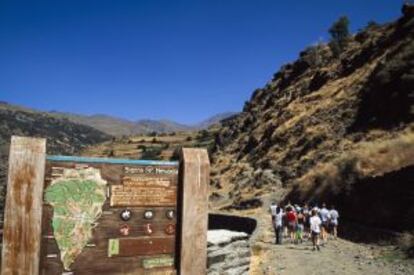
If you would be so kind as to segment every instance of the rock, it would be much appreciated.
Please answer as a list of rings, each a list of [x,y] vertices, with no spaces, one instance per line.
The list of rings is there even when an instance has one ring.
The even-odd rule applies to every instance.
[[[224,246],[234,241],[244,239],[248,239],[248,234],[243,232],[238,232],[226,230],[209,230],[207,236],[207,241],[209,246],[211,245],[215,245]]]
[[[250,263],[250,256],[251,256],[249,240],[249,235],[243,232],[239,232],[226,230],[210,230],[207,235],[208,247],[207,251],[208,257],[207,264],[208,270],[207,274],[212,275],[220,274],[221,275],[231,275],[248,274]]]

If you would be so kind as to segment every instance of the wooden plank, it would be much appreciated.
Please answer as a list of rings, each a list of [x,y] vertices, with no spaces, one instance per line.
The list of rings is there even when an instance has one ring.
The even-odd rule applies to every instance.
[[[45,162],[46,154],[46,140],[42,139],[12,136],[10,149],[7,193],[5,209],[3,242],[2,257],[2,268],[1,270],[3,275],[24,275],[28,274],[35,275],[39,274],[39,260],[41,237],[42,193],[43,193]]]
[[[174,253],[175,245],[175,239],[170,237],[153,238],[145,237],[139,237],[137,238],[123,238],[119,239],[119,254],[116,256],[124,257],[128,256],[149,255],[153,255]]]
[[[181,166],[182,192],[181,211],[180,248],[180,256],[179,269],[181,275],[191,275],[195,274],[200,275],[206,274],[207,248],[208,212],[208,196],[209,174],[209,161],[206,149],[186,149],[182,150]]]

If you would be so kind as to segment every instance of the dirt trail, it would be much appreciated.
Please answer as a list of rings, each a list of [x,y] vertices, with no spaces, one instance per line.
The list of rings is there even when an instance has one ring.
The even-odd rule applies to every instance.
[[[310,240],[298,245],[293,244],[285,237],[283,245],[274,245],[274,236],[269,215],[264,208],[255,213],[255,217],[259,220],[257,232],[252,238],[252,258],[250,274],[256,275],[263,274],[285,274],[300,275],[305,274],[309,275],[314,274],[362,274],[366,275],[377,274],[414,274],[414,260],[407,260],[404,255],[392,246],[382,246],[370,244],[365,244],[355,243],[342,239],[330,240],[321,247],[321,251],[312,251],[312,246]]]

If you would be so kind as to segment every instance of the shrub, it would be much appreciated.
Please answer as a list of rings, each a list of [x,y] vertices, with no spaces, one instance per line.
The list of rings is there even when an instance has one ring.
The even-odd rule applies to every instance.
[[[162,149],[157,147],[149,147],[142,153],[141,158],[141,159],[152,160],[160,160],[161,158]]]
[[[347,45],[349,36],[349,21],[348,17],[344,16],[342,16],[335,22],[333,24],[329,30],[329,32],[331,36],[331,40],[329,44],[330,47],[334,55],[335,56],[339,56],[340,53],[344,50]]]
[[[198,141],[199,140],[203,140],[209,137],[209,132],[206,130],[204,129],[200,131],[199,132],[197,136]]]
[[[369,21],[367,24],[367,28],[375,28],[379,27],[379,24],[373,20]]]
[[[322,64],[323,62],[323,58],[324,58],[321,52],[322,52],[323,48],[323,44],[318,44],[316,45],[307,47],[301,54],[301,58],[306,62],[312,67],[316,67]]]

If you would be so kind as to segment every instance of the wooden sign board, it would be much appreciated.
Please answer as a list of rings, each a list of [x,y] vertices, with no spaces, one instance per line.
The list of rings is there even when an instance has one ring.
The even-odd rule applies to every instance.
[[[209,167],[206,151],[197,149],[184,149],[182,162],[149,161],[61,156],[45,156],[45,140],[17,137],[12,137],[8,189],[7,193],[3,243],[2,274],[40,274],[44,275],[71,274],[205,274],[206,261],[207,202],[208,171]],[[191,229],[192,221],[197,221],[198,225]],[[22,240],[32,246],[21,245]],[[23,186],[31,192],[21,190]],[[204,259],[199,260],[200,255],[205,255]],[[190,266],[190,262],[199,264]]]

